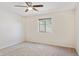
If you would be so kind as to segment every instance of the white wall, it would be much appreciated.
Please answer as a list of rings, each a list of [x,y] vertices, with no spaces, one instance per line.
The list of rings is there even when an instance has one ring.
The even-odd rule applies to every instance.
[[[19,43],[22,41],[23,41],[22,38],[22,26],[20,18],[20,16],[16,15],[15,14],[8,11],[4,11],[0,9],[0,49],[6,47]]]
[[[74,11],[64,11],[60,12],[54,13],[43,15],[35,16],[31,17],[33,16],[23,17],[24,27],[25,25],[25,32],[26,30],[25,35],[26,39],[24,40],[29,41],[36,42],[50,44],[59,46],[70,47],[74,48],[74,43],[75,45],[74,40],[75,37],[74,34],[75,31],[74,28],[75,30],[74,25],[75,27],[74,22]],[[38,32],[38,25],[39,27],[38,23],[38,19],[41,18],[48,18],[51,17],[52,19],[52,32],[48,33],[42,33]]]
[[[79,54],[79,6],[77,6],[75,15],[76,19],[75,17],[76,23],[76,36],[75,34],[76,38],[76,42],[75,40],[76,45],[75,46],[77,47],[75,47],[78,54]]]

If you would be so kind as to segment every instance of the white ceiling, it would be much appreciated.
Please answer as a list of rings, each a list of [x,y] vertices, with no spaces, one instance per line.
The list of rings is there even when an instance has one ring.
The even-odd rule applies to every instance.
[[[36,8],[40,11],[39,12],[33,11],[24,12],[26,8],[24,7],[14,7],[14,5],[27,5],[23,2],[0,2],[0,8],[5,10],[10,11],[22,16],[29,16],[36,15],[49,13],[58,11],[63,10],[70,10],[75,8],[77,4],[76,2],[33,2],[33,4],[41,4],[45,6],[43,7],[39,7],[38,9],[38,7]]]

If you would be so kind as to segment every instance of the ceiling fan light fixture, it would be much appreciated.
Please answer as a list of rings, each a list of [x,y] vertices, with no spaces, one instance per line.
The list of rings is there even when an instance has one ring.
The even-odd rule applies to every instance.
[[[28,7],[28,10],[33,10],[32,7]]]

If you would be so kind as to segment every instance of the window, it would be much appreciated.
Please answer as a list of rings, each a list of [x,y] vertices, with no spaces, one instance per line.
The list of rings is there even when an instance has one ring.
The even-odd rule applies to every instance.
[[[39,19],[39,32],[50,32],[51,30],[51,18],[42,18],[44,19]]]

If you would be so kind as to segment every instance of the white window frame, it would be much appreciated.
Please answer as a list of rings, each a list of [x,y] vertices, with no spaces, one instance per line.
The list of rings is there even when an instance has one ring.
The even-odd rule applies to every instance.
[[[43,19],[39,19],[39,32],[51,32],[47,30],[47,26],[46,22],[48,19],[50,23],[49,24],[51,28],[51,18],[41,18]],[[40,28],[41,25],[44,26],[44,30],[41,30],[41,26]],[[43,22],[41,23],[45,23],[44,24],[40,24],[41,20]]]

